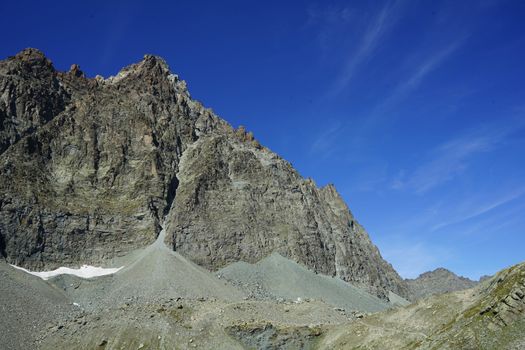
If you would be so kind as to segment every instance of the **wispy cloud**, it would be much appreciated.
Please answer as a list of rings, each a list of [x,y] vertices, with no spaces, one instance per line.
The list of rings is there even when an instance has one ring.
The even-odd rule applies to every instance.
[[[490,151],[498,147],[503,144],[509,134],[524,126],[524,122],[519,122],[515,125],[511,125],[504,128],[494,128],[475,132],[449,141],[441,145],[432,151],[430,155],[430,159],[418,167],[411,173],[407,175],[403,174],[394,180],[392,187],[394,189],[409,189],[414,191],[419,194],[423,194],[432,189],[440,185],[453,179],[462,173],[468,168],[470,158],[477,154]]]
[[[525,194],[525,186],[524,186],[499,196],[488,201],[482,202],[480,205],[478,200],[474,201],[468,201],[468,204],[464,202],[461,209],[460,207],[460,213],[451,219],[443,221],[431,228],[431,232],[439,230],[453,225],[458,224],[477,218],[490,212],[507,204],[524,196]]]
[[[347,58],[344,62],[342,69],[329,92],[329,95],[336,95],[349,85],[356,73],[359,67],[367,61],[374,53],[384,39],[391,28],[400,17],[401,7],[399,2],[394,1],[388,3],[369,21],[367,26],[363,30],[359,43],[352,51],[347,54]],[[345,18],[348,18],[350,13],[346,8],[345,11],[346,15]]]
[[[510,186],[505,189],[500,188],[488,193],[474,194],[454,201],[450,200],[434,203],[427,209],[421,209],[402,219],[400,225],[392,224],[387,225],[390,234],[380,237],[377,242],[385,259],[393,264],[397,271],[405,278],[413,278],[423,272],[441,266],[452,268],[454,259],[466,254],[463,250],[466,243],[474,239],[469,235],[475,235],[475,242],[485,241],[489,242],[511,230],[523,225],[525,205],[525,186],[514,189]],[[488,270],[472,273],[469,277],[478,278],[480,274],[487,274]],[[439,246],[439,241],[447,243]],[[461,247],[457,251],[454,247]]]
[[[407,77],[404,77],[394,88],[390,94],[380,105],[379,109],[383,109],[396,103],[405,98],[413,91],[418,88],[424,79],[431,73],[437,69],[455,52],[459,49],[466,40],[467,36],[463,36],[447,46],[433,51],[414,68]]]
[[[117,3],[113,4],[118,8],[111,9],[115,11],[115,15],[107,31],[107,36],[101,39],[105,41],[104,47],[99,58],[100,63],[107,66],[118,50],[118,45],[121,44],[125,36],[126,32],[131,26],[134,16],[138,9],[138,3],[131,1],[124,3]]]
[[[462,46],[468,36],[464,36],[447,46],[433,51],[429,54],[417,64],[395,84],[391,91],[371,109],[367,116],[357,128],[359,134],[365,134],[383,124],[387,118],[393,118],[391,111],[404,100],[408,99],[413,92],[418,89],[425,79],[433,72],[446,62],[446,60]]]
[[[489,212],[488,214],[477,218],[473,223],[461,229],[460,233],[464,236],[469,236],[475,234],[477,240],[483,239],[482,235],[487,239],[494,239],[495,235],[500,236],[505,233],[508,228],[512,228],[513,226],[521,223],[522,228],[525,221],[524,213],[525,214],[525,203],[517,204],[512,203],[512,206],[502,211],[500,210],[496,213]]]
[[[343,131],[344,125],[339,122],[335,122],[326,129],[320,132],[312,143],[310,151],[314,154],[323,154],[324,156],[328,156],[336,150],[337,146],[337,142],[339,137]]]

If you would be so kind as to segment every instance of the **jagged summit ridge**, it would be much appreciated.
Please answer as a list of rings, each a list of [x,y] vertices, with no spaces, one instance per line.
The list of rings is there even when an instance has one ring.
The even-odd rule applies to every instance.
[[[32,268],[50,268],[65,264],[98,263],[151,243],[159,233],[161,222],[166,221],[168,243],[178,252],[201,265],[213,270],[239,260],[254,262],[276,252],[318,272],[337,276],[385,297],[389,290],[406,297],[408,293],[405,283],[382,257],[332,185],[319,189],[313,181],[302,178],[289,163],[258,143],[252,134],[243,129],[235,130],[211,111],[190,97],[184,81],[171,73],[165,61],[147,54],[142,61],[125,68],[112,79],[86,78],[77,67],[66,73],[56,71],[40,52],[28,49],[0,63],[0,110],[2,149],[0,157],[0,194],[0,250],[9,262]]]
[[[178,75],[172,73],[166,61],[159,56],[146,54],[140,62],[122,68],[116,76],[112,76],[102,81],[106,83],[114,84],[123,81],[128,77],[131,79],[141,79],[144,84],[149,84],[154,85],[166,80],[173,84],[177,92],[186,94],[189,98],[189,93],[186,86],[186,81],[180,80]]]
[[[28,66],[32,68],[40,66],[45,66],[49,68],[53,68],[52,62],[47,58],[43,52],[35,48],[26,48],[14,56],[14,59],[16,59],[27,64]]]

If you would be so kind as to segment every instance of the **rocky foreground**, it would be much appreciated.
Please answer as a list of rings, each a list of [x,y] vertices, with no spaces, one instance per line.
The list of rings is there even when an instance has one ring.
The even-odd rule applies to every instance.
[[[409,306],[371,315],[349,325],[338,326],[330,330],[320,343],[318,348],[349,349],[505,349],[525,349],[525,262],[504,270],[472,289],[433,296],[419,301]]]
[[[299,349],[523,349],[525,342],[525,263],[507,269],[472,289],[428,297],[408,306],[385,304],[382,300],[340,280],[316,274],[290,260],[273,255],[255,265],[236,263],[215,274],[192,263],[166,247],[161,238],[148,247],[131,253],[117,262],[126,266],[113,275],[87,279],[64,275],[45,281],[0,262],[0,304],[2,308],[0,343],[4,349]],[[287,275],[274,271],[275,262]],[[283,281],[289,276],[289,284]]]
[[[262,266],[277,264],[278,269],[242,269],[236,264],[227,267],[216,275],[186,259],[164,245],[164,229],[156,241],[146,248],[133,252],[113,263],[125,265],[116,274],[89,279],[84,279],[69,275],[61,275],[46,281],[0,262],[1,289],[0,304],[4,307],[0,327],[5,331],[0,338],[1,349],[178,349],[194,348],[205,349],[306,349],[315,346],[329,327],[344,324],[370,313],[394,306],[337,278],[316,274],[290,260],[274,255],[261,262]],[[252,278],[255,272],[262,278]]]

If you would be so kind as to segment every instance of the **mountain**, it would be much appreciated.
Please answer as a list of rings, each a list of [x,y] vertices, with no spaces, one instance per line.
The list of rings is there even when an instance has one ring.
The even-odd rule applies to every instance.
[[[168,248],[164,243],[164,229],[156,241],[149,246],[125,257],[126,266],[113,275],[88,281],[70,276],[55,277],[49,284],[63,287],[66,293],[79,309],[70,316],[59,318],[61,328],[41,331],[42,349],[89,349],[101,347],[108,349],[131,349],[143,347],[149,349],[195,348],[214,349],[243,349],[247,348],[292,349],[307,348],[318,340],[325,326],[346,323],[364,312],[384,310],[392,306],[376,297],[345,282],[309,271],[292,261],[275,254],[260,261],[257,266],[266,268],[255,270],[264,278],[256,278],[255,282],[269,288],[263,295],[253,292],[247,283],[254,269],[245,268],[246,263],[235,263],[224,268],[215,275],[196,265]]]
[[[459,276],[448,270],[443,268],[439,268],[432,271],[421,274],[418,278],[405,280],[408,284],[410,290],[412,294],[413,299],[417,300],[432,295],[467,289],[472,288],[477,285],[478,282]]]
[[[0,62],[0,302],[0,349],[176,349],[525,349],[525,263],[518,264],[472,286],[474,282],[442,269],[426,273],[414,280],[403,281],[380,254],[332,185],[318,188],[312,180],[302,178],[290,164],[260,144],[245,128],[235,129],[191,97],[184,82],[170,72],[163,59],[149,55],[110,78],[87,78],[76,64],[67,72],[58,72],[40,50],[28,49]],[[91,278],[65,274],[43,280],[9,264],[34,271],[90,264],[112,268],[110,273]],[[411,305],[401,297],[418,297]]]
[[[165,60],[147,54],[142,61],[124,68],[113,78],[87,78],[76,64],[67,72],[58,72],[41,51],[27,49],[0,63],[0,252],[9,263],[32,269],[49,269],[64,265],[101,264],[153,243],[164,225],[167,235],[166,241],[176,252],[205,268],[213,271],[238,261],[253,263],[275,252],[319,273],[338,277],[385,299],[391,291],[403,297],[409,297],[407,285],[382,257],[332,185],[318,188],[312,180],[302,178],[290,164],[263,146],[244,128],[235,129],[191,97],[184,81],[170,72]]]

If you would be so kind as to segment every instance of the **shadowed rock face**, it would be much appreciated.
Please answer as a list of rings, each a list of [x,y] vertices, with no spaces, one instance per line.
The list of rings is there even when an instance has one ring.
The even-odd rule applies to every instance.
[[[311,180],[303,179],[290,164],[259,144],[251,134],[242,129],[234,130],[224,121],[190,97],[185,82],[172,74],[162,59],[148,55],[140,62],[125,68],[115,77],[87,79],[76,64],[68,73],[57,72],[43,54],[28,48],[16,56],[0,62],[0,151],[0,242],[4,242],[4,254],[9,262],[32,268],[50,268],[65,264],[96,263],[147,245],[155,239],[165,217],[169,243],[176,250],[206,268],[217,269],[236,260],[254,262],[275,251],[312,269],[356,283],[381,296],[386,296],[389,289],[402,296],[408,296],[406,285],[389,264],[384,261],[364,230],[356,221],[332,185],[319,189]]]

